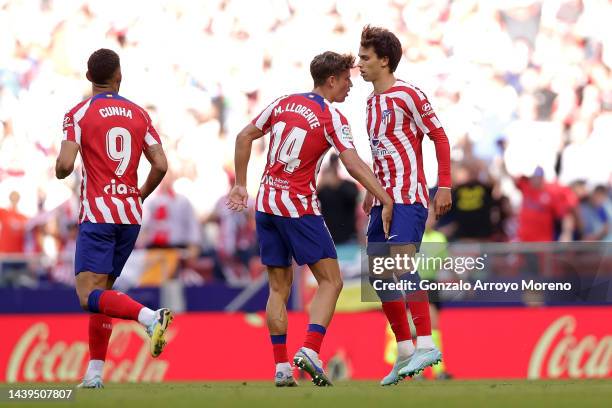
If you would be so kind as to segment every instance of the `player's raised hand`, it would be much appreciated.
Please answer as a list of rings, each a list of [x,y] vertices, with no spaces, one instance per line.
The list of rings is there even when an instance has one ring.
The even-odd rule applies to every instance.
[[[445,214],[451,209],[452,203],[451,191],[450,188],[444,188],[440,187],[442,188],[438,188],[433,201],[436,219],[438,219]]]
[[[228,200],[226,204],[229,209],[236,211],[241,211],[246,208],[247,208],[248,204],[248,194],[246,188],[243,186],[238,185],[234,185],[230,192],[228,196]]]
[[[369,215],[372,207],[373,205],[373,195],[368,191],[367,191],[362,204],[362,208],[365,214]]]
[[[390,203],[384,204],[382,210],[381,215],[384,233],[385,235],[385,239],[388,239],[392,220],[393,210],[393,202],[391,201]]]

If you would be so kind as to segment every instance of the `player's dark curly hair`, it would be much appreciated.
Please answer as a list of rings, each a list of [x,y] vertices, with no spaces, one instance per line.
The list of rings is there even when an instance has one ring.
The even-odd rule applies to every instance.
[[[310,65],[310,70],[315,86],[322,86],[330,76],[338,76],[345,71],[352,68],[354,66],[355,58],[352,54],[340,54],[331,51],[327,51],[314,57]]]
[[[90,77],[93,83],[100,84],[106,84],[112,77],[115,72],[120,66],[120,59],[117,53],[109,49],[102,48],[92,53],[88,60],[87,66]]]
[[[395,71],[400,61],[402,54],[402,47],[400,41],[393,33],[386,29],[379,27],[373,27],[367,24],[362,31],[360,45],[365,48],[373,47],[374,50],[378,58],[382,58],[387,57],[389,61],[389,67],[391,74]]]

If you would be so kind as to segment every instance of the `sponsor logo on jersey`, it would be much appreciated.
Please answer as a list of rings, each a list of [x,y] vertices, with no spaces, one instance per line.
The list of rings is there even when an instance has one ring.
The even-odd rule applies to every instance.
[[[371,147],[372,153],[374,157],[382,157],[390,154],[390,151],[383,146],[380,142],[380,140],[377,135],[371,139]]]
[[[67,127],[73,126],[72,122],[71,121],[72,118],[69,116],[65,116],[64,120],[63,121],[63,127],[64,131]]]
[[[422,111],[421,115],[422,117],[429,116],[434,114],[434,111],[430,103],[424,103],[421,108]]]
[[[343,141],[352,142],[353,138],[352,137],[351,131],[349,125],[343,125],[341,128],[341,134],[340,136]]]
[[[272,187],[278,189],[287,190],[290,188],[290,184],[288,180],[283,179],[272,176],[272,175],[268,174],[264,175],[262,180],[262,184],[271,186]]]
[[[136,193],[136,188],[121,183],[117,183],[115,179],[112,179],[110,183],[104,186],[103,190],[105,194],[117,195],[132,194]]]
[[[391,153],[389,150],[381,146],[382,147],[376,148],[378,149],[373,149],[373,155],[376,157],[382,157],[390,155]]]

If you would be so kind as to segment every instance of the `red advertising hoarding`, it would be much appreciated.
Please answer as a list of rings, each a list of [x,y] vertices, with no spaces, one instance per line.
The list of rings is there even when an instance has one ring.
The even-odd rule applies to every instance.
[[[610,377],[612,373],[612,308],[488,308],[443,310],[440,316],[444,344],[443,349],[447,369],[457,378],[595,378]],[[273,376],[272,352],[263,316],[259,314],[190,313],[177,316],[168,332],[169,344],[159,359],[150,358],[147,335],[137,323],[115,320],[104,373],[105,381],[183,381],[206,380],[268,380]],[[0,347],[0,382],[47,381],[79,381],[88,362],[87,315],[78,315],[0,315],[0,325],[5,328]],[[321,356],[324,361],[333,359],[346,366],[352,379],[380,379],[390,368],[388,358],[394,342],[386,327],[385,317],[380,312],[337,313],[326,337]],[[301,344],[308,320],[304,313],[296,313],[289,316],[290,331],[288,338],[289,353],[293,353]]]
[[[466,379],[485,378],[606,378],[612,375],[612,307],[578,307],[570,308],[552,307],[548,308],[506,308],[454,309],[444,310],[440,317],[443,334],[445,362],[450,372],[458,378]]]
[[[149,354],[149,340],[142,327],[136,323],[114,319],[112,335],[106,359],[104,376],[107,381],[218,380],[239,380],[272,379],[274,372],[272,350],[263,315],[208,313],[190,313],[176,316],[167,334],[169,343],[160,357],[154,360]],[[3,336],[0,351],[0,382],[43,381],[77,381],[82,377],[88,362],[87,315],[0,316],[0,326],[10,329]],[[352,378],[370,378],[384,375],[387,367],[382,358],[385,344],[385,319],[380,312],[339,315],[335,317],[320,356],[326,361],[335,356],[349,362]],[[289,316],[288,351],[293,354],[300,347],[308,322],[306,314],[298,313]]]

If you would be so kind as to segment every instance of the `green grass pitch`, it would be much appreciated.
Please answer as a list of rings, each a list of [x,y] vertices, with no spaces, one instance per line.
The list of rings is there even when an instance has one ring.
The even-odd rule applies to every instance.
[[[396,386],[380,387],[376,382],[366,381],[339,382],[333,387],[319,388],[302,379],[299,387],[276,389],[271,382],[221,382],[130,384],[107,384],[104,390],[77,390],[73,402],[8,402],[5,398],[0,405],[7,407],[110,407],[114,408],[243,407],[330,407],[334,408],[355,407],[421,407],[425,408],[442,407],[491,407],[495,408],[510,407],[608,407],[612,400],[612,380],[506,381],[406,381]],[[1,384],[0,388],[61,388],[60,384],[47,385],[41,384]],[[66,388],[75,386],[66,383]]]

